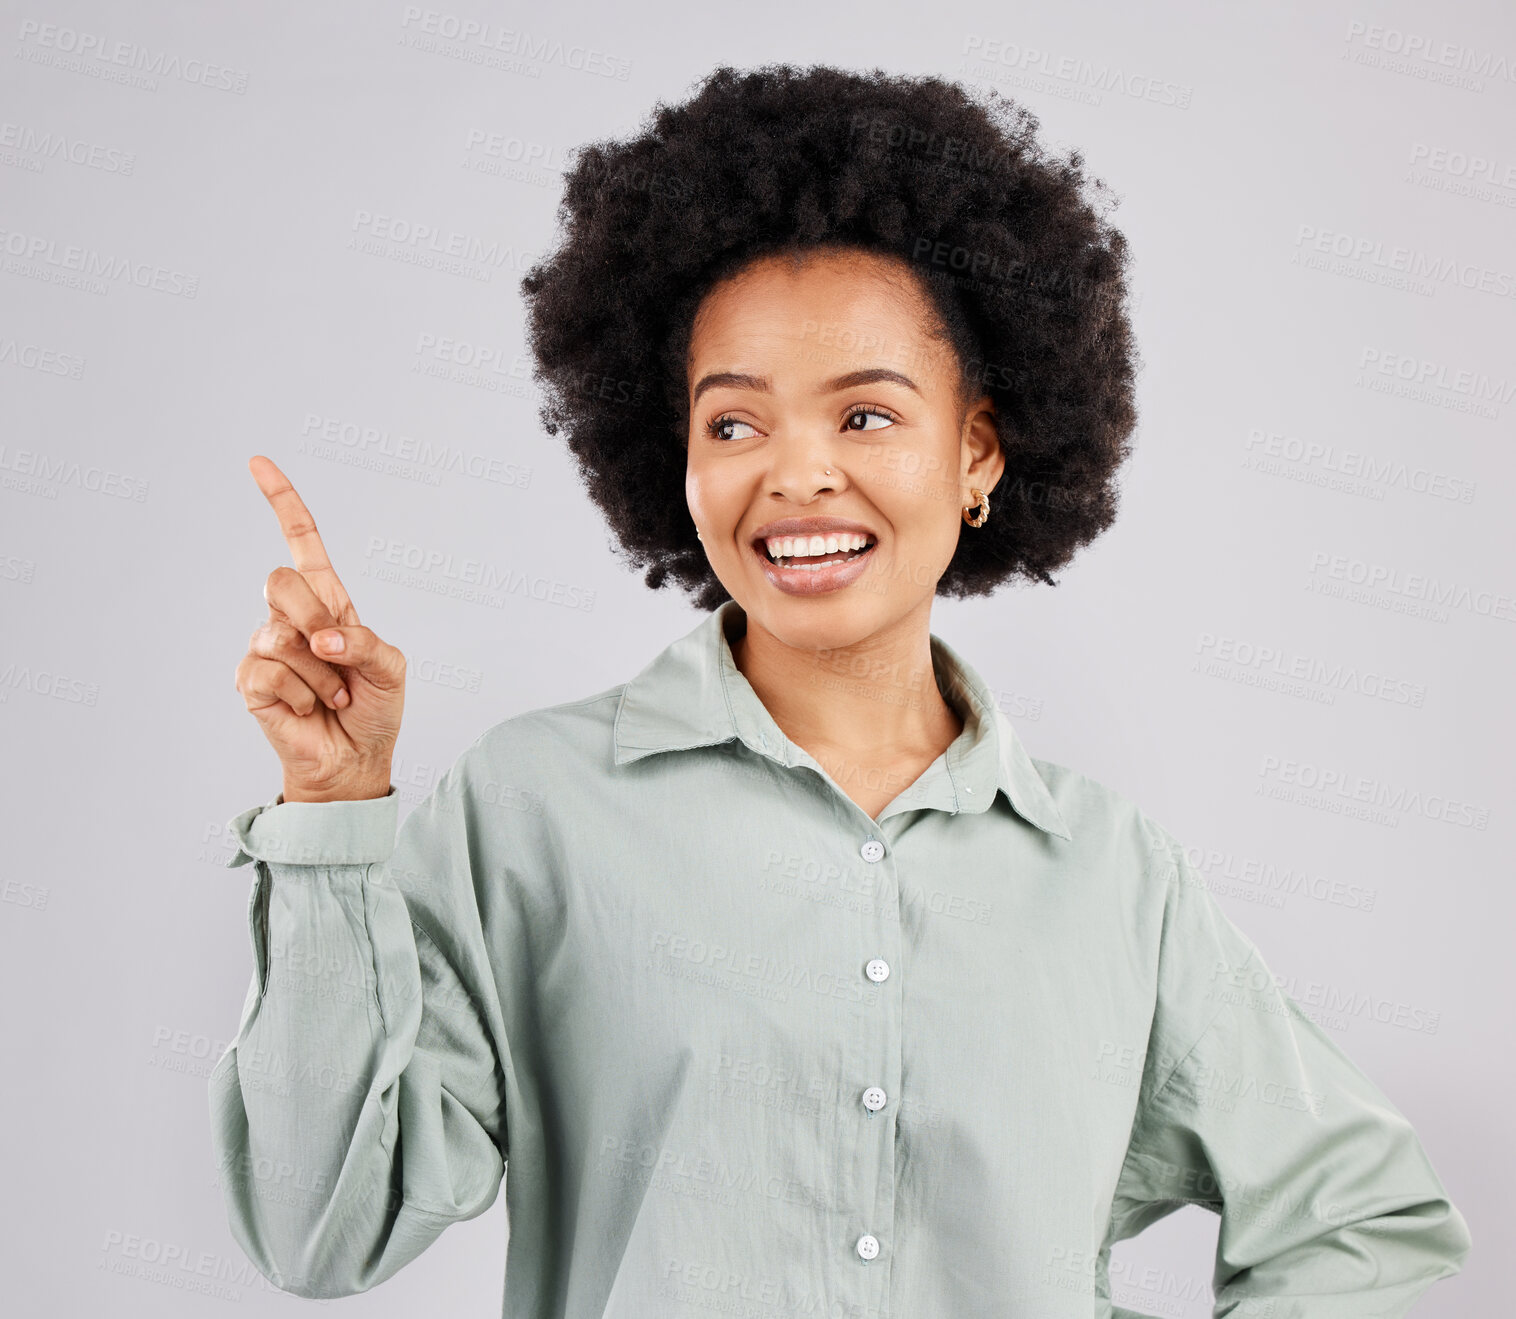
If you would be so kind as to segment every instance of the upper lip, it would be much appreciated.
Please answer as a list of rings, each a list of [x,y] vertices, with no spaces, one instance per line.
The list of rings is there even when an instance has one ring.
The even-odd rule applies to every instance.
[[[768,523],[755,532],[752,538],[756,544],[773,538],[850,533],[867,535],[877,542],[878,538],[871,528],[859,523],[842,518],[822,516],[784,518]]]

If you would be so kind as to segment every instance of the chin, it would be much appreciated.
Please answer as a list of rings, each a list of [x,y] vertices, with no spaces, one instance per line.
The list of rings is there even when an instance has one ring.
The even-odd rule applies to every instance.
[[[842,592],[800,597],[786,595],[764,585],[768,598],[745,598],[737,601],[750,623],[756,623],[782,643],[798,650],[824,650],[845,648],[856,644],[886,626],[893,618],[884,600],[876,596]]]

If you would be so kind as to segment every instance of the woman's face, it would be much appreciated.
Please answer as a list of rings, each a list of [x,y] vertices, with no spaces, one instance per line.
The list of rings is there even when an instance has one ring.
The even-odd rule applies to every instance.
[[[971,485],[991,493],[1004,467],[988,394],[963,409],[957,397],[959,365],[953,349],[928,331],[936,316],[905,264],[868,252],[809,253],[799,266],[786,258],[764,257],[709,292],[694,322],[689,359],[690,421],[687,442],[686,499],[713,572],[754,623],[788,645],[811,649],[850,646],[904,622],[928,619],[936,586],[963,535],[979,534],[961,520]],[[804,535],[791,549],[796,566],[774,565],[762,538]],[[845,537],[834,546],[811,541],[812,535]]]

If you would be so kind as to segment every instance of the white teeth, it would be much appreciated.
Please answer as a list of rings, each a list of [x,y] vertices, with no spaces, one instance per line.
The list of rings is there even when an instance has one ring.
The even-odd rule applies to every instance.
[[[768,537],[763,543],[774,558],[786,558],[798,555],[810,556],[857,550],[871,544],[871,538],[866,535],[853,533],[832,533],[827,535]]]

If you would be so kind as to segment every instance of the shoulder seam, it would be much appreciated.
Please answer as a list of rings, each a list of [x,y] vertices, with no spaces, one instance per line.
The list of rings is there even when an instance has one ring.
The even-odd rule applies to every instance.
[[[1184,1066],[1210,1033],[1227,1010],[1233,1006],[1229,1003],[1223,1002],[1210,1017],[1191,1045],[1171,1068],[1160,1084],[1156,1084],[1149,1096],[1149,1104],[1154,1103],[1169,1087]],[[1251,966],[1258,952],[1255,945],[1238,970],[1241,972]]]
[[[575,709],[613,699],[619,699],[627,684],[623,683],[599,693],[578,700],[537,707],[521,711],[498,720],[481,731],[473,742],[475,746],[510,722],[533,715],[547,714],[556,711]]]
[[[574,702],[562,703],[555,707],[545,707],[546,709],[561,708],[575,708],[615,697],[619,698],[627,684],[623,683],[612,688]]]

